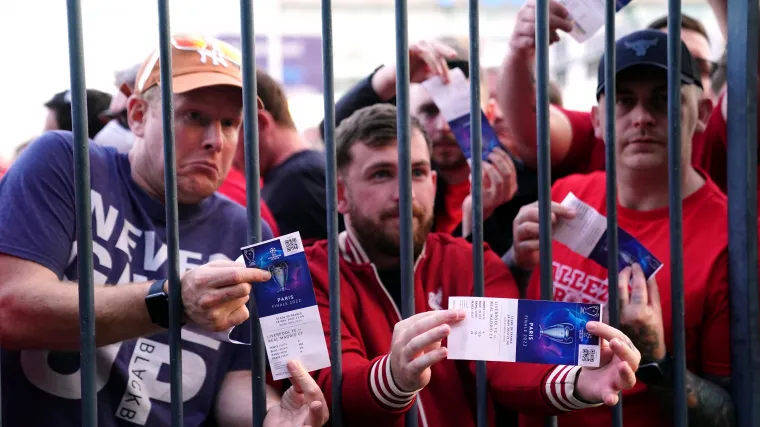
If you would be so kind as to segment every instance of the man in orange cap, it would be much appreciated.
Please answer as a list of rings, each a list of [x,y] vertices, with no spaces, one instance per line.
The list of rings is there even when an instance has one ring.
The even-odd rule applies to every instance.
[[[184,425],[201,426],[211,422],[221,426],[252,425],[250,347],[212,339],[206,332],[220,332],[238,325],[229,338],[244,342],[250,333],[247,306],[252,283],[268,280],[270,273],[233,263],[247,241],[246,212],[241,206],[215,193],[231,166],[242,121],[243,101],[239,51],[219,41],[194,36],[175,36],[172,41],[172,63],[179,235],[180,241],[179,261],[184,319],[191,327],[182,329]],[[143,62],[127,106],[128,124],[136,140],[128,155],[92,143],[89,148],[92,216],[84,225],[93,227],[94,318],[97,330],[96,379],[99,426],[167,426],[170,418],[168,319],[167,259],[162,111],[158,51]],[[0,205],[0,334],[4,426],[9,427],[37,425],[82,426],[79,360],[70,356],[80,349],[76,215],[72,133],[58,131],[45,133],[27,148],[0,183],[0,200],[14,200]],[[274,425],[322,425],[328,417],[322,394],[301,367],[293,365],[294,387],[280,401],[279,394],[269,388],[268,421]],[[266,222],[261,226],[264,239],[272,237]]]

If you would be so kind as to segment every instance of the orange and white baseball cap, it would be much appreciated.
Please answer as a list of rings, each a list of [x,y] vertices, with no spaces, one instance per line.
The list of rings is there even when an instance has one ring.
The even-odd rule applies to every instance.
[[[242,88],[243,82],[241,66],[242,62],[242,55],[240,51],[231,45],[223,41],[209,37],[194,35],[176,35],[171,38],[172,70],[172,87],[175,94],[185,93],[199,88],[220,85],[236,86]],[[138,71],[133,93],[140,94],[153,87],[160,84],[160,53],[157,48],[143,63]],[[123,86],[120,90],[127,95],[131,94],[129,89]],[[257,97],[259,109],[264,109],[261,99]]]

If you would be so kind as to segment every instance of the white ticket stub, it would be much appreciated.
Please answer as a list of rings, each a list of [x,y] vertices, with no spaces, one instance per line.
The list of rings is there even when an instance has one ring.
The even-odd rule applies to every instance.
[[[559,0],[562,5],[567,9],[573,22],[573,30],[569,33],[577,42],[584,42],[593,36],[605,23],[605,1],[601,0]],[[617,12],[630,3],[631,0],[617,0],[615,3]]]

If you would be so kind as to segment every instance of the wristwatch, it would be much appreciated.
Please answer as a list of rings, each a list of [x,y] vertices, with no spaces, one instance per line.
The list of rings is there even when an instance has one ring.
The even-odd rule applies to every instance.
[[[169,299],[168,295],[163,288],[166,279],[155,280],[151,286],[145,299],[145,301],[150,318],[153,323],[164,328],[169,328]]]
[[[663,386],[672,384],[672,370],[673,360],[670,354],[667,353],[662,359],[640,365],[636,373],[637,379],[648,385],[659,385]]]

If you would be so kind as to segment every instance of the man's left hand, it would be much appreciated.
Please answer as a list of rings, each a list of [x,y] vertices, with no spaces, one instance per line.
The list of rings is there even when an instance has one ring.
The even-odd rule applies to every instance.
[[[483,175],[482,186],[482,198],[483,220],[487,219],[499,206],[510,201],[515,195],[518,189],[516,168],[511,158],[504,150],[498,148],[489,153],[488,161],[482,163],[482,171]],[[470,193],[462,203],[463,215],[463,236],[471,234],[472,220],[472,189]]]
[[[620,272],[618,281],[619,287],[620,311],[620,321],[621,329],[631,340],[641,353],[642,359],[646,362],[661,360],[666,354],[661,304],[658,286],[654,278],[647,281],[641,268],[637,263],[631,267],[627,267]],[[629,293],[629,283],[631,288]]]
[[[578,374],[576,394],[580,400],[590,403],[596,403],[603,402],[607,405],[612,406],[618,402],[618,393],[624,390],[632,388],[636,382],[635,373],[638,367],[642,356],[628,337],[621,331],[601,322],[588,322],[586,327],[589,332],[601,338],[601,359],[599,368],[582,368]]]
[[[291,361],[286,365],[291,375],[290,380],[293,384],[283,395],[279,404],[271,407],[268,411],[264,421],[264,427],[322,427],[329,418],[329,409],[321,390],[314,380],[300,363],[296,361]]]

